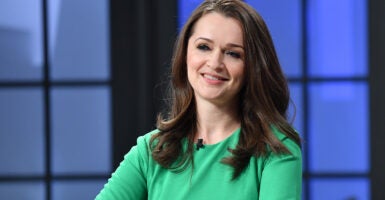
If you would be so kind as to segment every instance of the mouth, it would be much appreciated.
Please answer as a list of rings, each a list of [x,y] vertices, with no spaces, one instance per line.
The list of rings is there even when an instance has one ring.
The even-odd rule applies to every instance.
[[[218,76],[206,74],[202,74],[204,78],[211,80],[218,81],[226,81],[229,79],[225,78]]]

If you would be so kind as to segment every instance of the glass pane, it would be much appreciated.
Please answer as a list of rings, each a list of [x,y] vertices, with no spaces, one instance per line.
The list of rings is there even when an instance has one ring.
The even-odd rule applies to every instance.
[[[86,87],[84,88],[57,88],[52,90],[52,161],[53,173],[57,174],[96,173],[103,173],[110,172],[110,165],[111,161],[110,156],[110,104],[109,89],[106,87]]]
[[[299,0],[293,0],[289,1],[283,0],[276,0],[262,1],[248,0],[247,2],[255,8],[262,16],[266,22],[272,36],[282,67],[287,75],[293,77],[293,76],[297,77],[301,76],[302,62],[302,38],[301,1]]]
[[[43,125],[44,121],[42,93],[41,89],[0,89],[0,125],[1,129],[0,140],[0,175],[10,175],[30,174],[35,175],[44,173],[44,129]]]
[[[94,199],[99,192],[103,187],[105,183],[105,181],[57,181],[53,183],[53,200],[59,200],[80,199]]]
[[[0,185],[0,199],[9,200],[41,200],[45,199],[45,187],[44,183],[40,182],[36,183],[22,183],[8,182],[10,183],[5,182],[1,182]]]
[[[43,57],[42,45],[41,2],[40,0],[4,0],[0,2],[0,77],[0,81],[27,80],[40,80],[42,77],[42,67]]]
[[[109,9],[108,5],[109,1],[105,0],[96,1],[88,0],[49,0],[49,20],[50,28],[49,32],[50,38],[50,55],[52,67],[52,79],[109,79]]]
[[[291,99],[292,101],[289,108],[289,120],[294,120],[293,125],[298,132],[303,136],[303,107],[303,100],[302,102],[303,95],[302,88],[302,84],[296,83],[290,83],[290,86],[289,84]]]
[[[367,73],[367,42],[366,5],[366,0],[321,0],[308,0],[308,34],[310,75],[315,76],[365,76]]]
[[[183,25],[185,23],[192,12],[201,2],[202,4],[202,0],[179,0],[178,3],[179,9],[178,7],[179,17],[179,24],[180,29]]]
[[[295,83],[290,83],[289,88],[290,86],[290,93],[292,102],[291,103],[289,107],[289,114],[288,118],[290,121],[294,120],[293,125],[294,127],[300,135],[301,139],[306,142],[306,138],[304,138],[303,120],[303,116],[304,110],[302,98],[303,98],[302,85],[303,84]],[[306,167],[305,163],[306,156],[304,155],[308,152],[304,149],[304,146],[302,146],[303,155],[303,170],[307,170]]]
[[[370,184],[368,179],[363,179],[345,178],[343,179],[315,179],[311,180],[310,184],[311,190],[311,199],[314,200],[337,199],[340,200],[370,200]]]
[[[310,148],[310,170],[314,172],[356,172],[363,173],[368,172],[369,168],[368,125],[368,88],[366,83],[333,82],[333,83],[310,84],[310,120],[309,127],[310,131],[308,140]]]

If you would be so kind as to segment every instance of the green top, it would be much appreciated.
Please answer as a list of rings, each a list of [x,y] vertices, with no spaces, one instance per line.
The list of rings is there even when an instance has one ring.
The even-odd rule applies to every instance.
[[[179,173],[166,169],[153,160],[149,148],[149,141],[152,134],[158,132],[155,130],[138,138],[137,143],[125,156],[120,165],[96,198],[98,200],[139,200],[143,199],[156,200],[214,200],[218,199],[245,200],[257,199],[266,200],[296,200],[301,198],[302,164],[301,150],[298,145],[293,141],[273,128],[275,134],[291,152],[291,154],[279,155],[271,153],[264,157],[252,157],[248,166],[242,174],[235,180],[231,181],[233,168],[220,162],[222,158],[230,155],[226,148],[234,148],[239,140],[240,128],[230,136],[217,144],[207,145],[198,150],[194,149],[194,172],[191,171],[191,167]]]

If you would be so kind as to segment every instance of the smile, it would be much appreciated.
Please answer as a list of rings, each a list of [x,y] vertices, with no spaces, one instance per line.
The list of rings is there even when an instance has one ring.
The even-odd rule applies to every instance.
[[[227,81],[226,80],[228,79],[220,77],[207,74],[203,74],[203,77],[210,80]]]

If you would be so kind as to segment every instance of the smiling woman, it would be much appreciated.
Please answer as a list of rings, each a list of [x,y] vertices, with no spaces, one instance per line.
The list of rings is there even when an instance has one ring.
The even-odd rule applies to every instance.
[[[114,173],[96,199],[158,199],[230,199],[234,200],[253,199],[271,200],[276,199],[301,199],[302,160],[299,136],[287,121],[286,116],[289,100],[289,93],[286,80],[283,74],[268,30],[263,20],[257,12],[243,1],[235,0],[206,0],[192,14],[181,31],[175,46],[171,69],[171,98],[170,107],[166,115],[159,115],[157,129],[137,139],[137,144],[126,155],[122,163]]]

